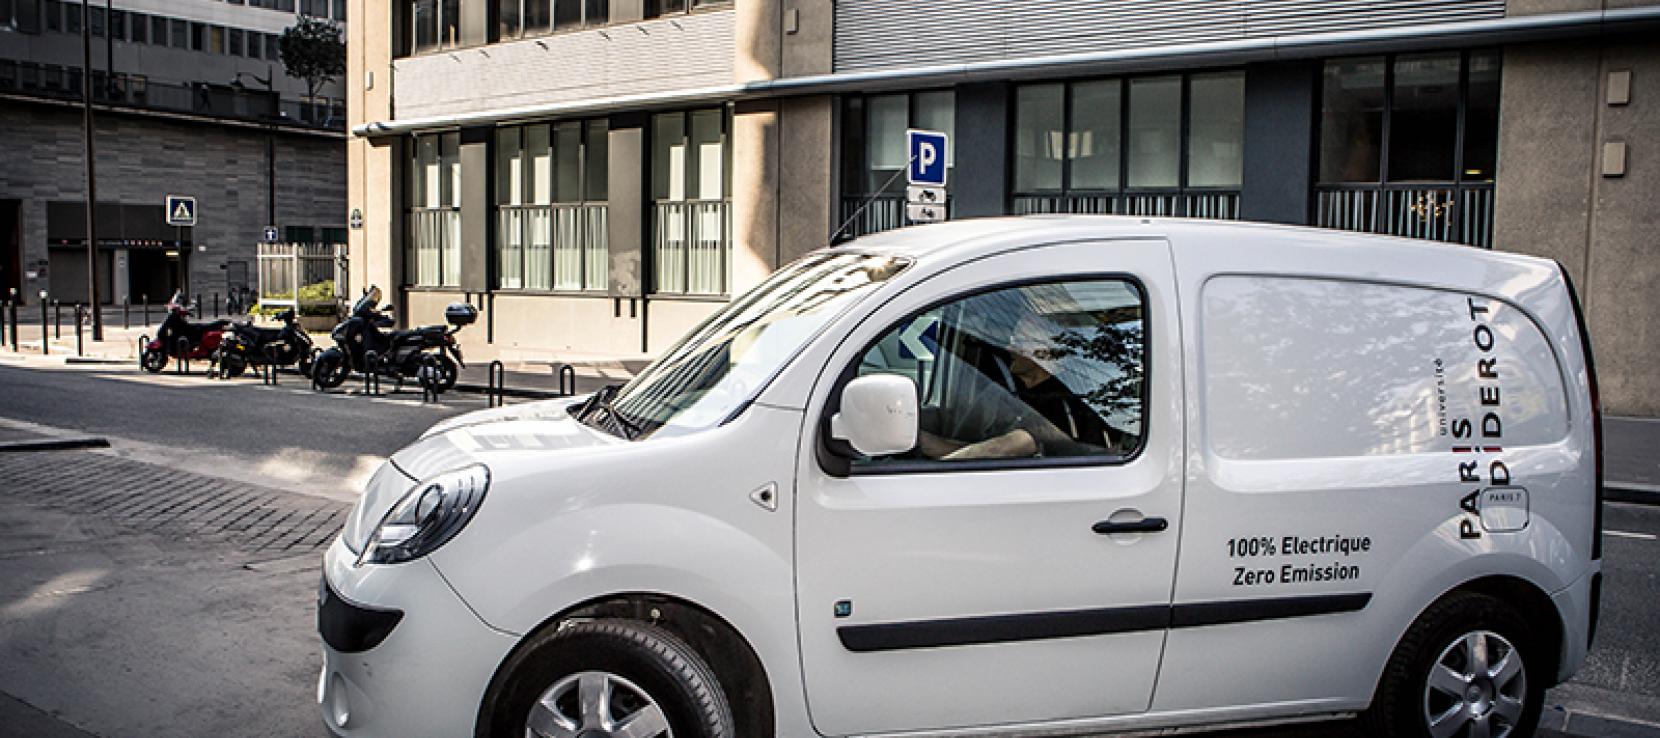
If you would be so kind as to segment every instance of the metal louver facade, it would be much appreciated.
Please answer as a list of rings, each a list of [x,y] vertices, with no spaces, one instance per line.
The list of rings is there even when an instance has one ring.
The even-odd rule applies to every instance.
[[[988,0],[972,2],[941,2],[937,0],[837,0],[835,15],[834,68],[837,73],[1001,60],[1181,44],[1504,18],[1505,0],[1255,0],[1183,0]]]

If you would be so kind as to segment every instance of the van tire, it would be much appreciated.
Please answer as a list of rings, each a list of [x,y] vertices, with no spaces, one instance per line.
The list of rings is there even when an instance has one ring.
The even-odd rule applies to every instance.
[[[1432,735],[1426,713],[1430,710],[1428,680],[1444,656],[1457,660],[1460,640],[1472,634],[1490,634],[1482,639],[1490,650],[1507,642],[1521,660],[1523,685],[1518,691],[1523,695],[1522,710],[1507,734],[1512,738],[1532,737],[1540,718],[1547,675],[1540,670],[1547,661],[1526,621],[1502,600],[1483,594],[1459,591],[1438,601],[1420,615],[1394,650],[1377,688],[1371,707],[1361,715],[1358,722],[1365,734],[1381,738],[1398,738]],[[1466,735],[1469,728],[1461,728],[1454,736]]]
[[[633,620],[606,619],[562,624],[537,633],[508,659],[482,705],[476,735],[480,738],[524,738],[533,709],[545,694],[581,673],[620,677],[612,694],[637,690],[661,709],[675,738],[735,738],[735,721],[725,693],[712,669],[688,644],[662,628]]]

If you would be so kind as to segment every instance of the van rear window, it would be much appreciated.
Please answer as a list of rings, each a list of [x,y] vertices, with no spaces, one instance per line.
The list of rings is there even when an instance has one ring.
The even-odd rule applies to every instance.
[[[1204,288],[1200,356],[1206,439],[1212,452],[1226,459],[1273,459],[1368,456],[1444,451],[1459,445],[1514,447],[1555,443],[1567,434],[1566,396],[1558,362],[1536,324],[1514,305],[1487,297],[1440,290],[1322,279],[1228,276],[1211,279]]]

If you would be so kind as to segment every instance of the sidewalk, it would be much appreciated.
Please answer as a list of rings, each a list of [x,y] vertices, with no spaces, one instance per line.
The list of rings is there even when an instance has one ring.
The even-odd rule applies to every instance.
[[[1603,422],[1604,434],[1604,473],[1605,487],[1611,499],[1660,505],[1660,418],[1605,417]]]

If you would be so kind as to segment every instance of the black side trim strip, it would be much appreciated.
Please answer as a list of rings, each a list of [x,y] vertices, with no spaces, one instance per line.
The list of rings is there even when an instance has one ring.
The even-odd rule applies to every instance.
[[[1195,627],[1352,612],[1365,609],[1373,595],[1369,593],[1344,594],[1159,605],[1016,614],[842,626],[836,630],[841,643],[848,651],[866,652],[985,644],[1100,635],[1184,627]]]
[[[1172,608],[1171,628],[1197,627],[1352,612],[1364,609],[1372,597],[1370,593],[1308,596],[1178,604]]]
[[[1165,627],[1169,618],[1169,606],[1150,606],[985,616],[952,619],[845,626],[838,628],[838,636],[846,649],[856,652],[864,652],[1061,638],[1161,629]]]

